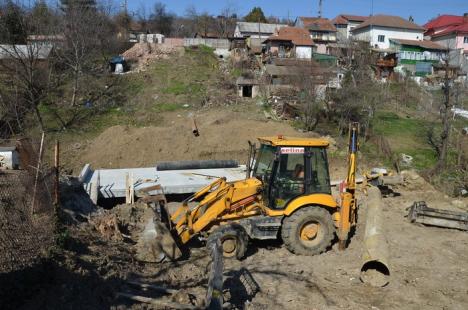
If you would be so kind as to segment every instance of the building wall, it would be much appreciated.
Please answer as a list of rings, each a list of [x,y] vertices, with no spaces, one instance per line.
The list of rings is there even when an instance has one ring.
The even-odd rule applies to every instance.
[[[373,27],[367,27],[353,32],[353,37],[360,41],[365,41],[369,42],[372,47],[377,47],[381,49],[388,49],[390,46],[389,38],[395,39],[418,40],[423,40],[423,31],[417,30],[401,29],[385,27],[371,26]],[[379,42],[378,39],[380,35],[384,35],[384,42]]]
[[[335,26],[337,29],[337,39],[340,40],[347,39],[349,36],[349,25],[335,25]]]
[[[325,44],[316,44],[316,53],[323,54],[327,54],[327,45]]]
[[[351,21],[348,23],[347,30],[347,38],[353,37],[352,36],[352,35],[351,31],[356,27],[362,23],[360,22],[355,22]]]
[[[461,34],[457,36],[456,41],[456,48],[459,49],[463,49],[464,51],[468,51],[468,43],[464,43],[464,38],[467,37],[468,37],[468,34],[463,35]]]
[[[432,42],[433,41],[438,43],[444,47],[451,49],[456,49],[457,44],[457,40],[454,34],[450,35],[432,38]]]
[[[310,46],[296,46],[296,58],[303,59],[311,59],[312,57],[312,47]]]

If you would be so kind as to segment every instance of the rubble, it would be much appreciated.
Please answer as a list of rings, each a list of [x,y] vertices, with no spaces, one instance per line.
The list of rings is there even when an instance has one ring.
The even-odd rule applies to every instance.
[[[175,53],[179,53],[183,52],[183,48],[166,45],[162,44],[148,43],[137,43],[132,47],[121,55],[128,61],[136,62],[136,71],[140,71],[144,70],[154,61],[160,59],[168,59],[171,55]]]

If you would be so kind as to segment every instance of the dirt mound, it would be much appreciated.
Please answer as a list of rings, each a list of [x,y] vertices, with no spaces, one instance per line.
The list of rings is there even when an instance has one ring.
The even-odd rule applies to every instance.
[[[172,54],[183,51],[183,48],[176,47],[165,45],[150,43],[137,43],[132,47],[121,55],[126,59],[130,61],[135,61],[137,64],[137,70],[141,70],[148,66],[152,61],[160,59],[167,59]]]
[[[318,137],[313,133],[300,133],[287,124],[269,120],[237,119],[236,114],[224,112],[220,114],[208,114],[196,118],[200,134],[199,138],[193,136],[191,126],[191,119],[187,112],[181,113],[172,118],[168,125],[163,127],[149,127],[137,128],[122,126],[110,127],[88,145],[84,152],[78,156],[80,163],[75,168],[76,172],[86,163],[90,163],[93,168],[127,168],[153,166],[159,161],[189,160],[234,159],[244,163],[248,155],[248,146],[247,141],[256,141],[257,137],[281,134],[288,136],[311,137]]]

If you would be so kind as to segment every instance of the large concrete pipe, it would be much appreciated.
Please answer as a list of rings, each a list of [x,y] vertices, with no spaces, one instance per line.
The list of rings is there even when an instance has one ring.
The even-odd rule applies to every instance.
[[[158,171],[177,170],[205,169],[231,168],[235,168],[239,167],[238,161],[234,160],[191,160],[187,161],[168,161],[158,162],[156,165]]]
[[[376,187],[371,186],[368,190],[367,205],[367,214],[364,238],[364,244],[363,263],[361,269],[360,279],[365,283],[367,283],[373,286],[381,287],[389,284],[390,270],[388,266],[388,245],[382,225],[382,210],[383,204],[380,190]]]

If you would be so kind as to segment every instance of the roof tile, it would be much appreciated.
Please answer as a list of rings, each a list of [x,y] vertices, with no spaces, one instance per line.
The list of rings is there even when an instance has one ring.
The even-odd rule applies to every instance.
[[[269,37],[266,41],[291,41],[295,45],[306,46],[310,46],[315,45],[311,38],[309,33],[306,29],[302,28],[292,27],[285,27],[280,29],[279,29],[278,33]]]
[[[333,25],[332,21],[326,18],[312,17],[299,17],[302,21],[304,25],[304,28],[311,30],[318,31],[325,31],[336,32],[337,30],[335,26]]]
[[[375,15],[370,17],[365,21],[354,29],[354,31],[365,28],[371,26],[376,26],[396,28],[418,30],[424,31],[424,28],[408,20],[402,18],[398,16],[384,15]]]

